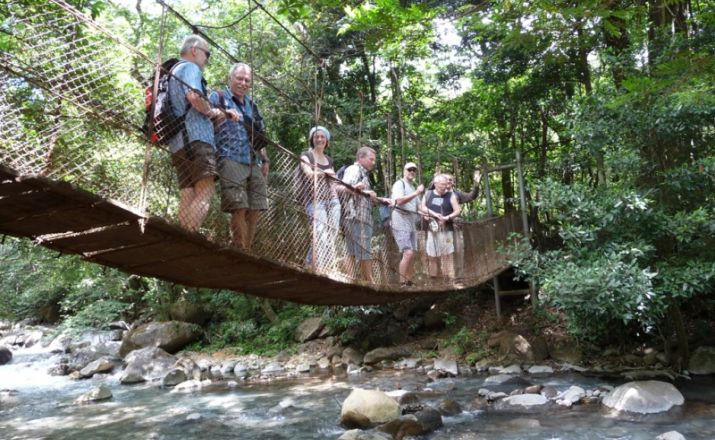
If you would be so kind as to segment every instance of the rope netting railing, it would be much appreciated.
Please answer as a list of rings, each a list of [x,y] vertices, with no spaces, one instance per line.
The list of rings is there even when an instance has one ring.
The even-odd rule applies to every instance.
[[[145,96],[148,80],[160,67],[160,61],[179,56],[180,36],[191,33],[179,19],[167,13],[161,28],[175,30],[163,38],[159,53],[145,53],[136,45],[127,42],[61,0],[50,0],[41,12],[7,4],[0,11],[0,163],[26,176],[41,176],[68,183],[111,200],[115,200],[147,216],[161,217],[202,234],[206,239],[227,246],[237,246],[234,215],[221,209],[225,186],[211,181],[209,199],[192,201],[201,206],[187,208],[199,189],[179,190],[176,171],[186,164],[172,143],[161,145],[150,142],[141,129],[145,118]],[[369,284],[387,290],[400,287],[399,265],[401,254],[393,237],[394,229],[383,225],[367,197],[319,171],[309,178],[300,167],[300,156],[269,140],[265,150],[271,162],[264,186],[248,186],[246,196],[267,203],[259,213],[249,253],[273,262],[348,283]],[[459,224],[450,235],[454,249],[438,260],[428,258],[425,248],[436,235],[420,227],[416,234],[418,243],[412,278],[416,290],[446,290],[481,283],[505,268],[497,246],[521,226],[516,212],[506,216]],[[192,87],[206,111],[222,115],[206,125],[218,135],[224,124],[243,124],[244,134],[252,130],[244,113],[235,119],[224,106],[208,99],[212,91],[227,90],[226,79],[235,59],[228,51],[213,50],[202,76],[208,80],[207,90]],[[364,204],[370,212],[362,230],[373,230],[365,237],[357,237],[346,227],[345,214],[349,204]],[[370,280],[348,255],[357,253],[369,256]],[[237,186],[242,180],[233,175],[223,175],[224,185]],[[174,87],[191,88],[182,79],[175,76]],[[258,105],[266,120],[271,122],[271,110]],[[230,145],[235,141],[230,136],[222,139]],[[235,47],[237,43],[228,41],[225,47]],[[259,167],[253,167],[251,173],[261,172]],[[190,214],[198,218],[181,218]]]

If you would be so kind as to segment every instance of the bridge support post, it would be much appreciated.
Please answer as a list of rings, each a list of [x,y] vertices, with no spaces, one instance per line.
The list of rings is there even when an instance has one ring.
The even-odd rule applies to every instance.
[[[493,217],[494,213],[491,190],[489,174],[489,168],[485,163],[483,166],[483,170],[485,190],[484,189],[487,208],[487,213],[489,217]],[[496,308],[497,318],[501,318],[500,292],[499,289],[499,281],[497,276],[492,278],[494,293],[495,304]]]
[[[523,170],[521,152],[517,150],[516,155],[516,159],[517,171],[519,188],[520,206],[522,223],[523,233],[528,240],[530,237],[530,231],[528,223],[525,182]],[[529,281],[529,293],[533,307],[538,307],[538,301],[536,289],[533,281]]]

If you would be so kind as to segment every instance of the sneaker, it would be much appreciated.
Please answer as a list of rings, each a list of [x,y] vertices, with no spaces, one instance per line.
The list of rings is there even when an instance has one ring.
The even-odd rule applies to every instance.
[[[414,287],[414,283],[410,282],[412,281],[408,281],[406,282],[402,282],[400,285],[401,288],[409,288]]]

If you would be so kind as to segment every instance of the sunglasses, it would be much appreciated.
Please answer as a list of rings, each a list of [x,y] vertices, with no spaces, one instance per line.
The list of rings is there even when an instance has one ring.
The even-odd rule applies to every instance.
[[[417,170],[417,168],[408,168],[407,171],[410,172],[416,172]]]
[[[204,52],[206,56],[206,60],[208,61],[211,55],[211,52],[208,50],[197,46],[193,47]]]

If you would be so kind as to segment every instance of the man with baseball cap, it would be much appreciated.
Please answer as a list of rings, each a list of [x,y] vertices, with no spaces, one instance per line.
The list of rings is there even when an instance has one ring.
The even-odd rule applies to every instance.
[[[402,256],[399,266],[400,283],[402,287],[410,287],[414,285],[411,279],[413,271],[413,261],[417,247],[416,224],[419,219],[418,213],[420,208],[419,196],[424,193],[425,188],[421,183],[417,188],[413,187],[417,174],[417,164],[408,161],[403,168],[403,177],[392,185],[391,198],[396,204],[391,216],[391,226],[394,238]]]

